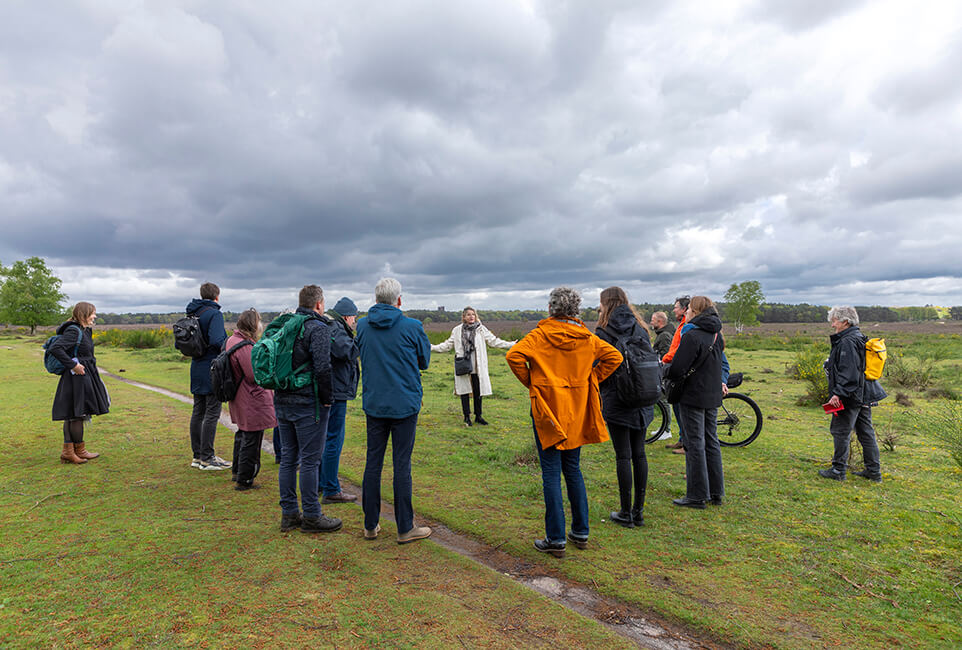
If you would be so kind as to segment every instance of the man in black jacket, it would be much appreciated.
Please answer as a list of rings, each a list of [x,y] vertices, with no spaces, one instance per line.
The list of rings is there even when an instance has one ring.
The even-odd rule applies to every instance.
[[[849,455],[851,434],[853,427],[863,451],[864,471],[851,473],[876,482],[881,482],[880,457],[876,437],[871,418],[871,407],[887,395],[876,380],[867,380],[864,375],[866,338],[860,331],[858,314],[852,306],[833,307],[829,312],[828,319],[835,333],[830,338],[832,347],[829,357],[825,363],[830,396],[829,405],[842,410],[833,414],[830,430],[834,440],[834,452],[831,468],[819,470],[819,475],[824,478],[845,481]]]
[[[652,347],[659,357],[663,357],[669,350],[675,330],[674,326],[669,324],[667,314],[661,310],[652,314],[650,324],[655,335],[655,339],[652,343]]]
[[[318,495],[319,465],[323,449],[330,408],[332,402],[331,339],[330,321],[324,316],[324,293],[318,285],[306,285],[299,293],[299,308],[294,313],[308,317],[292,351],[292,367],[297,368],[307,363],[314,380],[310,384],[294,391],[275,390],[274,402],[283,452],[278,474],[280,498],[282,513],[281,530],[285,532],[298,527],[306,533],[332,532],[341,528],[342,520],[322,515]],[[297,492],[298,472],[301,495],[302,517],[298,509]]]
[[[342,492],[338,477],[339,460],[345,436],[346,411],[347,401],[355,400],[360,376],[359,353],[354,330],[358,313],[355,303],[347,297],[342,297],[330,312],[332,336],[331,345],[331,355],[333,379],[333,400],[327,426],[326,437],[320,470],[320,483],[319,490],[323,496],[322,503],[355,502],[358,496]]]
[[[214,442],[217,424],[221,413],[221,401],[214,396],[210,376],[211,363],[218,354],[227,337],[219,303],[220,288],[214,283],[207,282],[200,286],[200,299],[195,298],[186,306],[186,315],[195,315],[198,319],[204,339],[208,345],[205,353],[200,357],[192,359],[190,368],[191,390],[194,402],[190,425],[190,439],[193,455],[191,466],[203,470],[224,470],[232,464],[215,455]]]

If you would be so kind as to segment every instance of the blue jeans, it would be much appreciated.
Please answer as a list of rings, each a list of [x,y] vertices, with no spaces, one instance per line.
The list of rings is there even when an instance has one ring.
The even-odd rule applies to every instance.
[[[299,480],[301,493],[301,506],[305,517],[318,517],[322,514],[318,497],[318,474],[320,459],[323,449],[329,409],[324,407],[320,408],[320,418],[315,421],[315,408],[311,406],[298,407],[280,406],[275,405],[276,414],[283,452],[278,475],[281,508],[283,514],[294,514],[298,513],[297,490],[298,475],[297,464],[300,458]]]
[[[386,446],[390,437],[392,445],[394,508],[398,534],[406,533],[413,528],[412,484],[411,473],[411,456],[414,444],[418,412],[408,417],[401,419],[378,418],[367,415],[367,454],[362,486],[362,506],[364,514],[364,526],[366,530],[374,530],[378,524],[381,504],[381,476]]]
[[[671,409],[674,414],[678,430],[679,440],[685,447],[685,441],[683,429],[682,419],[680,413],[680,404],[676,403],[671,405]]]
[[[569,450],[559,450],[554,447],[543,450],[535,428],[535,445],[538,450],[542,474],[544,500],[546,509],[545,518],[546,538],[548,542],[566,544],[565,519],[561,487],[561,475],[564,475],[572,516],[571,532],[575,536],[587,539],[589,532],[589,518],[586,488],[580,468],[580,448]]]
[[[326,438],[320,466],[319,492],[325,495],[335,495],[342,491],[338,479],[339,460],[345,436],[346,407],[347,402],[343,400],[335,400],[332,404],[326,430]]]
[[[881,476],[879,450],[873,425],[871,408],[846,399],[843,403],[845,409],[831,418],[830,431],[834,439],[834,453],[832,462],[834,470],[844,475],[847,469],[849,457],[851,434],[853,427],[862,449],[864,465],[867,473],[873,476]]]
[[[721,451],[717,435],[717,408],[705,409],[681,404],[680,409],[680,416],[679,424],[684,426],[685,438],[687,484],[686,489],[686,497],[693,500],[706,501],[711,497],[722,497],[724,493],[724,480]]]
[[[278,425],[273,428],[273,444],[274,450],[275,460],[279,463],[282,457],[282,447]]]

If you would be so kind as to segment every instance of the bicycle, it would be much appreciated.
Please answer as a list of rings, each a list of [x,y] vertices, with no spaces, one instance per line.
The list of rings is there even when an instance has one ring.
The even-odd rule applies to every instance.
[[[717,426],[717,433],[720,445],[728,447],[744,447],[754,441],[759,435],[762,429],[763,421],[761,410],[755,401],[745,394],[730,391],[723,398],[721,405],[718,409]],[[670,406],[663,397],[654,406],[654,417],[649,426],[649,435],[646,439],[646,445],[656,441],[670,428]],[[729,390],[742,384],[742,373],[732,373],[729,378]]]

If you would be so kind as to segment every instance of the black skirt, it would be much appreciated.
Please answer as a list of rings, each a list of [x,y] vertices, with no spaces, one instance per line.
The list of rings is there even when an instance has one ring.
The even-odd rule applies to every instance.
[[[69,369],[61,375],[55,396],[52,409],[52,419],[56,421],[60,420],[86,418],[95,415],[108,414],[110,403],[109,395],[99,375],[95,360],[91,358],[79,358],[80,362],[85,366],[85,375],[72,375]]]

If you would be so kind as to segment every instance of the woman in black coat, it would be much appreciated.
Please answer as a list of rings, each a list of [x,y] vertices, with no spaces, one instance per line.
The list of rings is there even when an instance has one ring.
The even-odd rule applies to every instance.
[[[85,449],[84,436],[84,422],[90,420],[91,416],[108,413],[110,401],[109,396],[97,370],[91,329],[96,318],[96,307],[88,302],[78,302],[73,309],[72,318],[57,329],[59,337],[48,350],[65,368],[58,385],[52,408],[52,420],[63,421],[64,443],[60,462],[81,464],[100,455]]]
[[[687,490],[685,497],[673,500],[674,505],[703,509],[707,501],[717,506],[723,502],[724,482],[721,453],[717,435],[717,410],[727,389],[722,376],[724,340],[721,334],[722,324],[714,305],[706,296],[696,296],[691,299],[685,319],[693,327],[684,333],[669,370],[668,377],[676,382],[683,381],[683,392],[679,402],[681,422],[685,435]]]
[[[613,375],[600,384],[602,411],[616,454],[616,471],[619,489],[620,510],[610,512],[610,519],[617,524],[630,528],[643,525],[643,514],[648,474],[648,465],[645,449],[645,438],[646,428],[653,415],[653,407],[635,407],[626,405],[619,399]],[[611,287],[602,291],[600,298],[599,319],[595,332],[598,337],[614,346],[619,338],[638,336],[651,351],[650,336],[643,320],[629,303],[626,293],[619,287]],[[634,498],[632,502],[632,490],[634,486]]]

